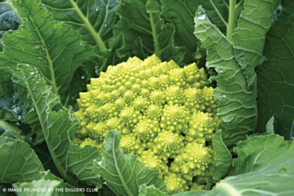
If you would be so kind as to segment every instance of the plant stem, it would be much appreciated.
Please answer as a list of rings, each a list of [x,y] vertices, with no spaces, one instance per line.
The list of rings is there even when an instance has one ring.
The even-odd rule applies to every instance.
[[[69,1],[72,5],[77,14],[80,16],[81,20],[82,20],[89,31],[89,32],[92,36],[101,50],[106,50],[107,48],[100,35],[100,34],[95,31],[94,27],[93,27],[88,19],[89,18],[86,18],[80,9],[77,4],[74,0],[69,0]],[[100,27],[103,28],[103,27],[104,26]],[[104,25],[103,23],[102,25]]]
[[[12,125],[1,119],[0,120],[0,127],[4,129],[6,133],[8,133],[14,137],[20,140],[25,141],[25,136],[20,135],[21,131],[22,130],[20,130],[16,127]]]
[[[156,30],[156,24],[154,23],[154,19],[152,13],[148,14],[150,15],[150,19],[152,31],[152,34],[154,42],[155,49],[154,54],[159,58],[161,58],[160,49],[158,38]]]
[[[229,40],[232,40],[232,35],[235,29],[236,25],[236,11],[235,6],[236,8],[236,4],[235,0],[230,0],[229,11],[229,18],[227,27],[227,31],[226,35]]]

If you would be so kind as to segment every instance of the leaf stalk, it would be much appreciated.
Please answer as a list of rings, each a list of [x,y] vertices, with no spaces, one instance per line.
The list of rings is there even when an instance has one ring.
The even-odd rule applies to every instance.
[[[230,0],[229,9],[229,18],[228,22],[226,35],[229,40],[232,40],[232,35],[236,27],[236,1],[234,0]]]
[[[161,58],[160,49],[158,38],[156,31],[156,24],[154,24],[154,20],[153,15],[150,11],[149,16],[150,14],[150,19],[152,31],[152,34],[154,42],[155,49],[154,54],[159,58]]]
[[[86,26],[92,36],[97,44],[100,48],[102,50],[107,50],[107,48],[100,35],[101,34],[98,34],[90,23],[89,21],[84,15],[79,8],[77,4],[73,0],[69,0],[77,14],[78,14]]]

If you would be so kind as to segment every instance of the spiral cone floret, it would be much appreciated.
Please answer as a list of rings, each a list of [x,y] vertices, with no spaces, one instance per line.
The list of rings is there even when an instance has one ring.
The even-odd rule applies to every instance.
[[[154,153],[162,156],[162,160],[163,159],[173,158],[183,150],[184,145],[183,140],[184,138],[180,134],[174,133],[170,131],[164,131],[160,133],[157,136],[154,141],[154,145],[153,149]]]
[[[183,152],[183,153],[178,155],[175,159],[171,166],[171,169],[173,172],[182,174],[185,179],[190,180],[195,176],[205,176],[206,172],[209,168],[209,167],[213,162],[213,158],[212,154],[211,149],[208,148],[203,145],[205,144],[199,144],[195,142],[191,143],[188,143]]]
[[[151,105],[147,108],[146,115],[148,119],[150,119],[154,120],[159,121],[162,115],[162,107],[157,105]]]
[[[156,136],[157,136],[160,131],[159,125],[158,121],[147,119],[146,120],[142,120],[134,127],[133,131],[135,135],[136,135],[138,139],[142,140],[144,142],[153,141]]]
[[[217,122],[212,118],[206,113],[200,112],[198,112],[193,114],[192,119],[189,124],[191,124],[189,126],[190,128],[186,134],[186,140],[189,142],[196,141],[199,143],[203,143],[206,141],[211,141],[213,137],[214,132],[216,125]]]
[[[183,130],[187,129],[188,126],[187,125],[189,119],[187,117],[187,112],[184,107],[176,105],[166,105],[163,110],[163,114],[161,118],[161,121],[160,126],[162,129],[177,132],[179,133]]]
[[[146,150],[148,151],[144,151],[138,158],[138,160],[147,166],[149,170],[153,171],[160,176],[159,177],[159,178],[163,178],[164,175],[168,173],[168,171],[167,160],[163,160],[151,150]]]
[[[187,191],[189,188],[186,183],[186,182],[182,177],[177,175],[173,173],[170,173],[164,177],[164,181],[167,186],[167,191],[171,194],[177,193],[180,192]]]
[[[122,148],[123,149],[125,154],[129,154],[130,153],[140,155],[144,150],[146,145],[145,145],[138,139],[133,135],[135,134],[130,134],[126,135],[122,135],[120,143],[120,148]]]

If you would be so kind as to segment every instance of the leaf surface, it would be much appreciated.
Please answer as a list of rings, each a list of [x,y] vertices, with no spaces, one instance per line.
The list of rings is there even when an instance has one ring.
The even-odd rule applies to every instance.
[[[168,194],[164,192],[163,192],[155,187],[154,185],[148,186],[145,185],[147,184],[144,184],[140,186],[140,189],[139,196],[168,196]]]
[[[19,89],[19,85],[16,84],[11,81],[11,75],[10,71],[6,69],[0,68],[0,118],[4,120],[16,121],[19,119],[23,118],[26,109],[22,99],[24,98],[21,95],[21,89]]]
[[[258,119],[258,132],[265,132],[265,127],[268,120],[274,115],[277,122],[275,129],[277,133],[285,137],[285,139],[289,139],[291,135],[291,131],[294,117],[294,105],[293,101],[294,97],[294,66],[292,62],[294,61],[294,43],[293,39],[294,27],[293,28],[294,20],[294,5],[293,1],[286,0],[282,2],[282,11],[268,33],[265,45],[264,56],[268,59],[257,69],[258,83],[258,108],[259,112]]]
[[[164,20],[161,18],[160,11],[160,4],[157,4],[156,1],[136,0],[122,0],[121,5],[117,11],[117,14],[119,14],[121,19],[114,27],[114,37],[116,37],[123,33],[124,41],[124,47],[117,50],[119,56],[136,56],[143,59],[150,55],[155,54],[164,61],[168,61],[172,59],[178,63],[182,62],[185,52],[183,48],[175,47],[174,40],[174,34],[175,30],[173,24],[164,24]]]
[[[242,67],[243,70],[248,82],[248,86],[253,89],[257,88],[256,87],[256,74],[254,69],[260,61],[263,54],[263,50],[265,42],[265,37],[267,33],[271,26],[275,10],[279,4],[281,0],[264,1],[266,0],[245,0],[243,5],[244,9],[241,13],[240,17],[238,20],[238,27],[232,37],[232,40],[234,44],[235,54],[237,60]]]
[[[207,48],[207,57],[206,68],[214,68],[218,74],[210,78],[217,81],[217,86],[214,90],[214,94],[219,101],[218,110],[218,118],[222,121],[220,125],[223,131],[222,134],[224,142],[229,148],[241,140],[246,140],[246,135],[254,131],[257,123],[257,109],[255,97],[256,92],[254,90],[248,89],[246,78],[242,71],[241,67],[235,57],[233,44],[224,36],[216,26],[211,23],[202,7],[199,7],[196,13],[195,22],[195,35],[202,43],[202,47]]]
[[[6,137],[0,136],[0,155],[1,159],[0,166],[0,182],[3,183],[24,182],[28,182],[37,179],[41,179],[40,171],[45,171],[38,157],[28,144],[22,141],[13,139]]]
[[[29,96],[34,105],[34,109],[38,115],[39,122],[40,122],[43,134],[53,161],[56,167],[63,178],[70,183],[75,184],[78,182],[78,178],[85,181],[90,184],[100,183],[99,175],[92,173],[92,160],[99,157],[97,149],[88,145],[85,148],[81,149],[71,143],[71,141],[78,126],[79,126],[79,122],[74,114],[72,110],[61,108],[56,112],[54,109],[56,101],[60,101],[57,95],[51,92],[51,87],[46,84],[45,80],[41,77],[36,68],[24,65],[18,65],[18,67],[13,74],[13,81],[26,87],[29,93]]]
[[[31,182],[26,182],[20,183],[20,182],[13,184],[14,187],[23,191],[17,193],[20,196],[38,196],[42,193],[42,196],[61,196],[66,194],[63,192],[69,192],[70,192],[70,195],[77,196],[84,196],[83,191],[68,191],[71,190],[78,190],[77,188],[70,185],[64,182],[60,179],[52,174],[48,171],[44,172],[40,172],[42,176],[42,178],[38,180],[34,180]],[[35,190],[37,191],[24,191],[26,188],[28,190],[29,189]],[[61,190],[65,191],[62,192]],[[58,191],[55,190],[60,190]]]
[[[0,53],[2,50],[3,45],[2,47],[1,41],[2,35],[6,33],[8,31],[13,31],[17,29],[20,24],[22,24],[22,22],[20,18],[18,16],[10,0],[1,0],[0,3]]]
[[[63,23],[55,24],[51,15],[48,11],[44,10],[39,0],[20,0],[12,2],[16,8],[20,17],[25,21],[22,26],[20,26],[18,33],[9,32],[3,36],[2,42],[4,46],[3,53],[0,53],[0,67],[8,67],[13,70],[18,63],[29,64],[37,67],[41,74],[52,87],[53,91],[57,94],[61,95],[61,97],[65,96],[67,92],[75,71],[85,60],[89,59],[92,54],[93,50],[91,46],[82,41],[80,35],[69,26]]]
[[[102,51],[108,48],[107,43],[110,37],[112,37],[112,28],[116,23],[119,17],[114,13],[120,5],[114,0],[61,0],[57,1],[47,0],[42,0],[42,2],[46,7],[52,14],[54,18],[54,20],[61,21],[72,26],[72,27],[82,35],[83,40],[94,46],[98,45]]]
[[[222,179],[222,178],[226,176],[232,163],[232,156],[231,154],[225,145],[222,139],[222,134],[221,136],[222,131],[219,131],[215,133],[213,137],[213,147],[216,152],[216,157],[214,161],[213,168],[213,182],[215,183]]]
[[[118,195],[123,195],[134,196],[139,195],[139,186],[145,184],[148,186],[153,185],[161,191],[165,191],[166,186],[157,176],[154,172],[148,171],[146,166],[139,162],[133,154],[124,155],[122,149],[119,148],[119,144],[121,137],[119,133],[113,130],[109,132],[106,136],[103,144],[101,149],[103,153],[102,161],[94,162],[96,172],[102,175],[101,176],[107,180],[107,185]]]
[[[199,5],[202,5],[205,10],[207,15],[212,21],[215,24],[220,28],[222,32],[226,32],[226,26],[225,24],[228,18],[228,8],[226,2],[222,0],[200,0],[196,1],[176,0],[162,0],[162,10],[161,12],[163,17],[169,22],[175,24],[176,30],[175,41],[177,45],[186,47],[185,63],[190,63],[195,61],[193,57],[193,53],[196,52],[198,39],[194,35],[194,21],[195,13]]]

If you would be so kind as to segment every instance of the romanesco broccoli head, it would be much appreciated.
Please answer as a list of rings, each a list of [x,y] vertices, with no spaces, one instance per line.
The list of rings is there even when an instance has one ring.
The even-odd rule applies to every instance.
[[[80,93],[80,97],[77,101],[79,108],[76,114],[81,123],[73,141],[82,147],[88,145],[101,146],[107,132],[114,129],[121,133],[122,137],[120,144],[125,153],[134,153],[140,161],[157,174],[167,185],[167,189],[171,194],[191,189],[203,189],[211,174],[211,168],[215,155],[211,143],[212,138],[218,127],[219,121],[216,115],[217,101],[213,94],[213,90],[209,83],[204,68],[198,69],[195,63],[181,68],[173,61],[167,62],[162,62],[154,55],[143,61],[135,57],[131,58],[127,61],[114,66],[109,66],[105,73],[101,73],[100,78],[92,78],[91,83],[87,86],[88,92]]]

